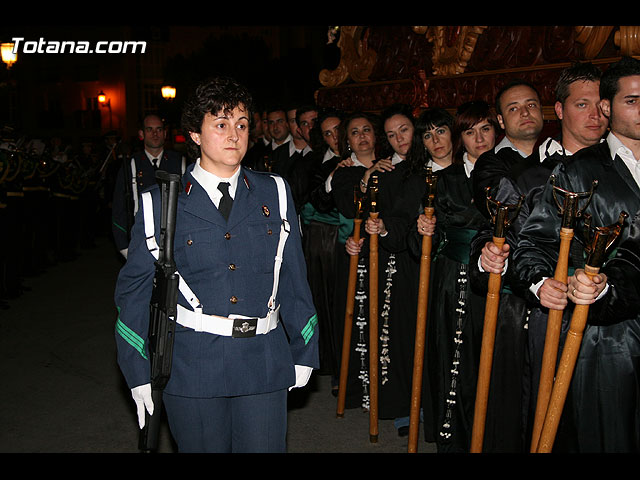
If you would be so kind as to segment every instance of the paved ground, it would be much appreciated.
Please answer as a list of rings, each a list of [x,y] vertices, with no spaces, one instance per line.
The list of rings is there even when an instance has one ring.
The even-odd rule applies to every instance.
[[[133,403],[115,362],[113,287],[120,265],[107,239],[99,238],[96,248],[81,250],[78,260],[55,265],[39,276],[25,279],[25,284],[31,290],[9,303],[10,308],[0,312],[0,453],[137,453],[137,426]],[[407,437],[399,437],[391,420],[380,420],[378,443],[369,442],[369,414],[358,410],[347,410],[343,418],[335,417],[336,400],[330,393],[329,376],[314,376],[304,390],[290,392],[288,449],[290,453],[407,453]],[[176,451],[166,427],[161,436],[160,452],[165,453]],[[420,441],[418,453],[431,453],[435,451],[434,445]]]

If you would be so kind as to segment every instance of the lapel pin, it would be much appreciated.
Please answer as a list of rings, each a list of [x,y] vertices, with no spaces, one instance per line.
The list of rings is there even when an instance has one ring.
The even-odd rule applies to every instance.
[[[265,217],[269,217],[270,215],[270,213],[269,208],[265,205],[262,206],[263,213]]]

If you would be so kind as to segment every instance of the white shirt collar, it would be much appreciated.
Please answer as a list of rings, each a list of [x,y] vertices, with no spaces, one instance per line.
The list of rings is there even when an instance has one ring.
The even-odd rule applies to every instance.
[[[502,148],[504,148],[508,147],[516,151],[523,157],[527,157],[527,155],[523,152],[517,149],[513,143],[509,140],[507,136],[503,136],[505,137],[494,147],[494,151],[495,153],[499,152]]]
[[[607,137],[607,141],[612,159],[615,159],[616,153],[622,158],[627,157],[631,159],[636,160],[634,156],[632,151],[624,145],[616,135],[612,132],[610,132]]]
[[[471,162],[468,158],[468,152],[464,152],[463,157],[463,164],[465,172],[467,178],[470,178],[472,172],[474,168],[475,164]]]
[[[612,160],[618,155],[623,162],[627,167],[640,188],[640,168],[639,161],[634,156],[633,152],[623,144],[621,140],[611,131],[606,138]]]
[[[395,151],[391,159],[392,161],[392,165],[395,165],[402,162],[404,160],[401,156],[400,158],[399,154],[396,152]]]
[[[325,153],[322,161],[323,163],[337,156],[333,151],[331,148],[327,148],[327,150]]]
[[[205,190],[212,201],[217,207],[222,196],[222,193],[217,189],[219,182],[227,182],[230,184],[229,193],[232,198],[235,198],[238,180],[241,169],[239,166],[230,178],[223,178],[209,172],[204,169],[200,166],[200,158],[198,158],[193,168],[192,175],[196,180]]]
[[[564,148],[563,145],[553,138],[550,137],[542,143],[539,147],[539,161],[541,162],[557,153],[562,153],[565,155],[572,155],[572,153]]]
[[[156,158],[158,159],[158,167],[163,157],[163,150],[156,156],[151,155],[145,148],[144,152],[146,155],[150,163],[152,163],[153,159]]]
[[[292,141],[293,138],[291,134],[289,134],[286,138],[281,144],[277,144],[273,139],[271,142],[272,151],[279,147],[283,145],[288,142]]]
[[[351,158],[354,163],[353,166],[362,166],[366,168],[366,167],[363,163],[359,161],[355,152],[352,152],[351,154]]]
[[[428,161],[428,167],[429,165],[432,169],[432,172],[436,172],[437,171],[442,170],[446,167],[444,167],[434,161],[430,158]]]
[[[290,141],[289,144],[289,155],[290,157],[294,155],[295,152],[301,153],[305,150],[303,149],[298,149],[293,141]]]

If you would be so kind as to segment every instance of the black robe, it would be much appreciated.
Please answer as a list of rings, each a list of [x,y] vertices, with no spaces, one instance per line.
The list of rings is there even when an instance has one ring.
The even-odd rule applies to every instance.
[[[541,148],[542,156],[537,148],[529,157],[515,157],[511,149],[500,150],[511,154],[502,160],[496,155],[483,155],[474,168],[474,182],[476,203],[482,200],[486,206],[486,186],[491,187],[491,197],[504,205],[522,205],[517,213],[512,211],[509,216],[510,224],[506,229],[505,242],[510,246],[510,258],[502,278],[486,421],[483,452],[518,453],[528,450],[542,354],[546,329],[547,312],[540,309],[537,300],[519,280],[511,266],[519,232],[534,206],[555,165],[564,158],[564,152],[548,153],[552,139],[547,139]],[[492,240],[494,229],[493,224],[477,234],[472,243],[470,269],[472,285],[477,293],[486,297],[489,274],[480,270],[478,264],[481,251],[485,243]]]
[[[437,189],[435,200],[436,231],[432,239],[432,259],[425,359],[425,374],[423,380],[423,410],[426,441],[435,440],[439,452],[468,452],[470,447],[484,313],[485,297],[475,294],[470,287],[469,276],[469,257],[471,240],[476,233],[487,225],[487,220],[474,205],[473,197],[472,178],[467,178],[463,164],[454,164],[438,172]],[[406,195],[420,201],[423,197],[426,189],[424,178],[419,175],[406,187]],[[417,232],[414,221],[408,240],[408,245],[414,256],[420,257],[422,238]],[[414,211],[418,210],[419,203],[415,203]]]
[[[638,397],[640,390],[640,373],[637,359],[640,352],[640,318],[634,312],[621,308],[619,316],[609,314],[609,319],[604,323],[601,303],[616,291],[615,283],[606,296],[592,305],[562,418],[561,426],[566,437],[554,445],[554,451],[597,452],[638,452],[640,443],[640,415]],[[580,151],[554,169],[557,186],[571,192],[585,192],[591,189],[593,179],[599,182],[592,199],[583,212],[591,216],[593,227],[608,226],[616,222],[621,212],[626,211],[634,223],[640,208],[640,190],[626,166],[618,156],[612,159],[607,141]],[[526,284],[534,284],[544,277],[552,277],[559,252],[559,233],[561,220],[552,192],[552,186],[548,183],[542,193],[541,198],[522,228],[514,262],[520,280]],[[574,231],[574,242],[583,246],[587,244],[582,225],[578,223]],[[617,242],[622,245],[630,237],[632,229],[627,225]],[[564,314],[571,315],[571,303]]]
[[[385,237],[378,236],[378,344],[379,418],[401,418],[409,415],[417,298],[417,284],[415,280],[416,261],[409,257],[405,244],[398,247]],[[364,202],[360,235],[365,239],[359,259],[359,270],[350,353],[346,408],[368,405],[369,328],[369,236],[363,228],[370,211],[369,197]],[[332,192],[338,208],[346,218],[355,218],[354,189],[359,183],[366,169],[360,166],[339,168],[332,179]],[[386,223],[398,196],[404,185],[406,163],[400,161],[391,172],[379,173],[379,190],[377,201],[379,216]],[[344,287],[346,292],[346,280],[349,266],[343,263]]]

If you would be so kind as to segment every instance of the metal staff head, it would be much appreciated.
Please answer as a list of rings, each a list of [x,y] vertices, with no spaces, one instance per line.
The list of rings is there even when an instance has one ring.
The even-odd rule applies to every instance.
[[[370,212],[375,213],[377,212],[377,196],[379,188],[378,181],[378,176],[377,172],[370,175],[369,184],[368,188],[370,199]]]
[[[622,230],[625,221],[628,216],[627,212],[622,211],[619,216],[617,221],[613,225],[602,227],[592,227],[592,216],[585,214],[584,226],[585,240],[586,240],[585,249],[587,256],[586,264],[592,267],[600,268],[603,264],[607,257],[607,251],[618,237]]]
[[[506,230],[512,223],[519,213],[525,196],[523,195],[520,196],[517,204],[504,204],[496,200],[491,197],[491,187],[486,187],[487,209],[489,211],[494,227],[494,236],[498,238],[504,238]]]
[[[363,195],[361,191],[359,186],[354,186],[354,198],[353,196],[354,203],[356,210],[356,214],[355,218],[360,219],[362,215],[363,209]]]
[[[559,212],[562,216],[562,228],[566,228],[573,229],[575,224],[575,219],[581,216],[591,200],[594,190],[598,184],[598,180],[593,180],[591,190],[587,192],[571,192],[563,189],[555,185],[556,177],[554,173],[550,178],[552,186],[553,197],[558,207]],[[581,198],[586,198],[586,201],[581,209],[578,208],[578,203]],[[564,195],[564,201],[561,203],[557,197],[557,193]]]
[[[433,208],[434,204],[438,176],[432,172],[432,166],[425,166],[426,175],[425,179],[426,183],[425,208]]]

